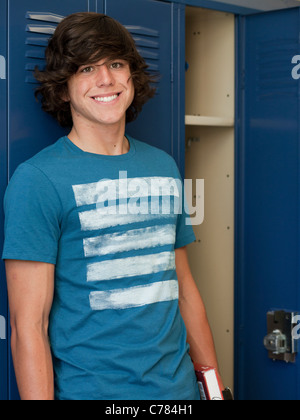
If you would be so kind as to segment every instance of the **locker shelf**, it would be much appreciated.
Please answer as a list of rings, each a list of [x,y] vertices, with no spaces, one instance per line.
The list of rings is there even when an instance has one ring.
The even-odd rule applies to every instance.
[[[185,118],[185,124],[189,126],[200,126],[221,127],[234,127],[235,123],[234,121],[234,117],[231,118],[227,117],[218,117],[202,116],[198,116],[186,115]]]

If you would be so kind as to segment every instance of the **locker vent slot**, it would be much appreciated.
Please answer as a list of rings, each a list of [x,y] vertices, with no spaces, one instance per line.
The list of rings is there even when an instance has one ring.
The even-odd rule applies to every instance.
[[[159,72],[160,48],[160,36],[159,32],[145,27],[125,25],[127,29],[131,34],[136,44],[138,50],[141,55],[145,60],[148,66],[150,71]]]
[[[271,100],[275,98],[290,97],[297,97],[298,89],[291,75],[291,58],[298,49],[298,45],[295,39],[286,39],[284,40],[277,40],[259,43],[256,49],[256,92],[258,101],[267,100]]]
[[[43,21],[47,22],[60,23],[64,18],[63,16],[51,13],[43,12],[39,13],[35,12],[27,12],[26,14],[26,18],[32,20]]]
[[[53,34],[57,26],[65,17],[49,12],[27,12],[26,15],[26,38],[25,36],[26,51],[25,55],[26,59],[25,69],[26,73],[25,79],[26,83],[37,84],[37,82],[33,75],[36,66],[42,70],[45,66],[45,50],[48,44],[49,39]]]

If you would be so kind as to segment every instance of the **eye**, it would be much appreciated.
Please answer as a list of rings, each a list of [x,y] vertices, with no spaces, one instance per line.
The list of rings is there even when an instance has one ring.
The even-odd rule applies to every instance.
[[[90,73],[94,71],[94,67],[90,66],[86,66],[88,67],[84,67],[80,69],[80,73],[86,74]]]
[[[120,62],[114,62],[111,64],[111,68],[114,69],[120,69],[124,67],[124,63]]]

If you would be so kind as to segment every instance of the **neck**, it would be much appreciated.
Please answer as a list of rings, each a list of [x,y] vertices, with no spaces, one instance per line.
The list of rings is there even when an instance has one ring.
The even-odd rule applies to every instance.
[[[121,124],[109,126],[87,126],[83,127],[76,125],[74,125],[68,137],[77,147],[86,152],[102,155],[121,155],[129,152],[129,146],[128,141],[125,136],[125,120]]]

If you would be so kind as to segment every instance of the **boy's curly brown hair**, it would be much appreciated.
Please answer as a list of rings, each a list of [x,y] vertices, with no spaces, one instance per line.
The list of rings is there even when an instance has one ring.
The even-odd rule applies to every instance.
[[[145,103],[154,96],[156,90],[153,85],[157,79],[147,71],[148,67],[144,60],[138,52],[134,41],[127,29],[114,19],[105,15],[96,13],[76,13],[65,18],[58,26],[46,49],[46,67],[43,72],[36,68],[35,75],[40,84],[36,91],[36,97],[41,99],[43,110],[57,119],[61,126],[71,128],[73,124],[70,103],[62,99],[67,97],[69,80],[78,70],[83,65],[96,63],[103,59],[115,60],[122,59],[129,63],[131,74],[135,89],[135,96],[133,102],[127,111],[126,122],[134,121]]]

